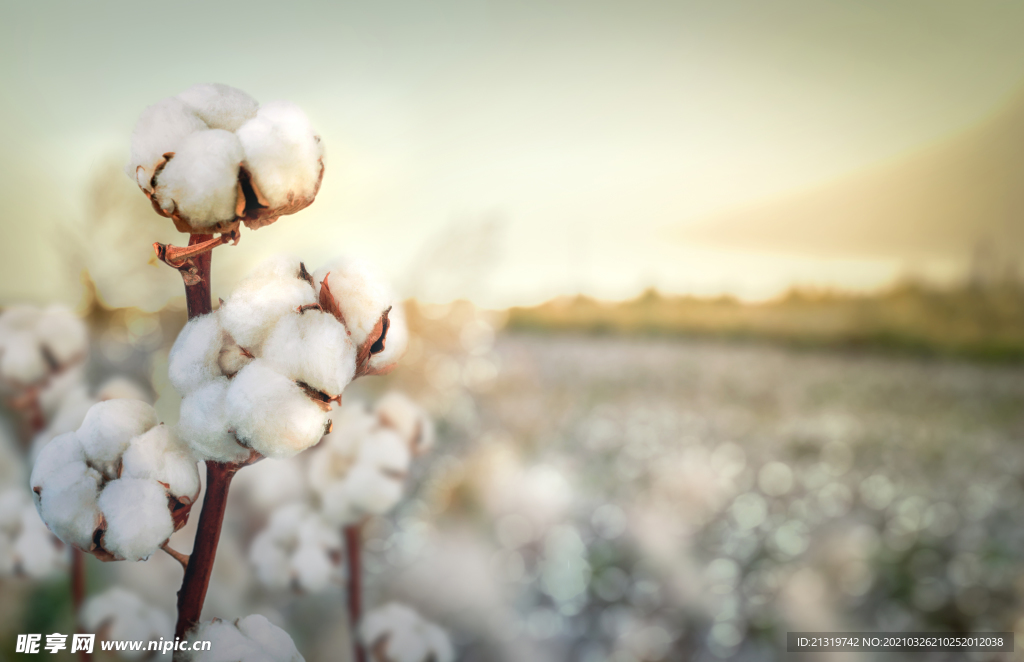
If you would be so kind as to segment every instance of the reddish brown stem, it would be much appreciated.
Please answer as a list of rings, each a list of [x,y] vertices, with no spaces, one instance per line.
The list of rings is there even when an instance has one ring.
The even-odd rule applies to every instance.
[[[77,633],[84,633],[85,631],[81,624],[81,615],[82,607],[85,601],[86,591],[85,554],[80,549],[72,547],[71,570],[71,584],[72,604]],[[83,662],[90,662],[91,654],[84,650],[79,650],[79,659]]]
[[[344,532],[348,573],[348,612],[354,655],[356,662],[366,662],[366,652],[360,640],[359,633],[359,626],[361,618],[362,600],[361,553],[362,535],[362,526],[358,524],[345,527]]]
[[[212,252],[206,252],[191,258],[197,269],[199,280],[194,284],[185,286],[188,315],[189,319],[210,313],[212,309],[210,278],[212,256]],[[189,246],[200,244],[210,240],[213,235],[190,235]]]
[[[234,475],[242,465],[206,461],[207,485],[193,549],[186,567],[177,602],[178,617],[175,631],[175,635],[184,639],[189,631],[199,623],[212,571],[222,526],[230,483]]]

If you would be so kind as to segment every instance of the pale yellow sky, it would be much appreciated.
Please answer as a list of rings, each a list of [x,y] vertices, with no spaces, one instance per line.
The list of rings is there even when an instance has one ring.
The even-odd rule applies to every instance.
[[[303,105],[323,136],[329,161],[321,195],[313,206],[216,253],[215,287],[226,289],[249,265],[274,251],[289,250],[316,264],[339,252],[361,252],[377,260],[409,293],[440,300],[464,295],[490,306],[535,302],[557,294],[581,291],[606,297],[627,297],[652,284],[670,291],[764,296],[796,282],[859,288],[876,286],[910,268],[948,275],[959,265],[954,255],[904,260],[867,254],[841,259],[705,245],[680,240],[672,228],[826,182],[945,140],[993,114],[1024,82],[1024,5],[1013,2],[882,1],[604,2],[408,2],[182,3],[156,6],[122,2],[8,3],[0,10],[0,199],[5,213],[0,241],[0,302],[69,296],[68,279],[52,246],[61,223],[82,218],[84,194],[99,165],[126,154],[131,125],[144,106],[198,82],[217,81],[241,87],[263,101],[284,97]],[[485,259],[455,259],[467,246],[446,249],[441,237],[467,237],[487,247]],[[175,237],[167,220],[138,223],[144,244]]]

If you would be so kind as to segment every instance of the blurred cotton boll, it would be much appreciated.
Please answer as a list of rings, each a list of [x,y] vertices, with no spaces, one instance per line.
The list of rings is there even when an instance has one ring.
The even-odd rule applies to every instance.
[[[446,633],[439,627],[422,618],[416,611],[407,606],[396,603],[391,603],[371,611],[366,615],[360,628],[360,636],[367,648],[373,662],[454,662],[454,651]]]
[[[84,626],[89,632],[102,633],[103,638],[111,640],[155,641],[161,639],[173,639],[174,625],[169,615],[145,602],[135,594],[121,588],[116,587],[90,598],[84,605],[80,616]],[[143,652],[126,651],[121,655],[127,659],[140,659],[144,657]]]
[[[229,623],[218,619],[202,623],[192,631],[189,637],[190,642],[207,641],[211,643],[209,650],[201,651],[191,651],[185,658],[191,662],[221,662],[228,658],[223,657],[224,651],[230,651],[231,662],[305,662],[288,634],[261,615],[251,615]]]

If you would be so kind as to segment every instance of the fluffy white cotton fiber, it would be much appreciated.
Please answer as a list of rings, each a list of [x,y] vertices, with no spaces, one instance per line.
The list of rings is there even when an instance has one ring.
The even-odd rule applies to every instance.
[[[86,455],[93,466],[101,470],[108,479],[116,476],[118,462],[133,438],[155,426],[158,422],[155,410],[147,403],[134,400],[112,400],[94,404],[87,413],[78,432],[78,438]]]
[[[97,501],[103,477],[100,473],[81,462],[67,464],[40,478],[33,472],[33,490],[37,495],[36,501],[40,516],[54,534],[64,542],[86,550],[92,549],[93,535],[102,520]]]
[[[159,609],[145,602],[135,594],[119,587],[115,587],[88,600],[82,609],[81,616],[85,628],[91,632],[97,632],[103,628],[107,628],[107,637],[112,640],[148,641],[173,638],[173,623],[168,615]],[[134,655],[135,659],[142,657],[142,653]],[[133,659],[129,654],[123,656]]]
[[[376,404],[374,412],[381,424],[394,430],[404,439],[411,450],[415,453],[425,452],[432,447],[434,440],[434,434],[432,421],[422,407],[405,395],[397,391],[391,391],[383,396]]]
[[[192,133],[209,128],[187,103],[175,97],[168,97],[146,108],[142,113],[133,130],[131,141],[131,155],[129,163],[126,168],[127,174],[145,190],[150,190],[149,183],[154,174],[157,164],[161,162],[165,153],[177,150],[182,140]]]
[[[14,305],[0,312],[0,377],[10,385],[21,387],[46,384],[47,380],[53,382],[70,372],[69,368],[80,363],[85,357],[88,346],[87,330],[84,324],[74,313],[64,306],[54,305],[44,309],[23,305]]]
[[[178,430],[179,437],[188,444],[198,459],[222,462],[239,462],[248,457],[250,451],[237,443],[234,433],[229,430],[226,403],[226,397],[229,384],[228,379],[222,377],[211,381],[186,396],[181,402]]]
[[[220,308],[218,314],[222,327],[243,347],[249,351],[258,354],[264,341],[276,323],[282,316],[295,311],[299,306],[315,303],[315,294],[308,282],[297,278],[248,278],[242,281]]]
[[[315,196],[319,180],[323,153],[319,137],[315,134],[305,113],[296,105],[285,101],[277,101],[266,104],[259,109],[255,117],[238,129],[237,134],[245,153],[246,165],[252,177],[253,183],[272,208],[286,206],[295,201],[309,199]]]
[[[176,212],[188,220],[191,226],[197,229],[214,226],[220,223],[231,223],[235,218],[238,199],[238,172],[243,159],[241,144],[233,133],[218,129],[197,131],[182,140],[174,156],[157,176],[154,197],[163,210],[169,215]]]
[[[289,457],[317,443],[324,434],[327,415],[325,409],[315,402],[293,381],[277,372],[263,360],[257,359],[246,366],[233,378],[227,392],[226,405],[229,426],[234,429],[239,441],[267,457]]]
[[[169,354],[168,378],[179,394],[184,396],[213,379],[221,375],[218,361],[221,349],[223,333],[218,322],[218,314],[212,313],[191,319],[180,332]]]
[[[393,303],[394,297],[391,289],[373,266],[366,261],[348,258],[341,258],[317,270],[312,276],[319,296],[321,284],[326,276],[329,290],[357,347],[362,345],[377,324],[383,314]]]
[[[219,83],[194,85],[177,96],[188,106],[212,129],[221,129],[231,132],[237,131],[245,122],[255,117],[259,105],[257,101],[241,90]]]
[[[52,305],[43,310],[37,325],[36,330],[40,345],[46,349],[59,365],[65,365],[73,361],[81,359],[87,349],[88,339],[87,329],[79,317],[66,307],[59,305]]]
[[[252,615],[230,623],[218,619],[200,624],[188,638],[192,641],[211,641],[210,650],[193,652],[186,658],[192,662],[304,662],[304,658],[298,651],[289,635],[282,629],[274,625],[261,615]]]
[[[116,556],[132,561],[145,560],[162,545],[174,531],[174,524],[168,508],[168,498],[166,490],[156,481],[138,478],[121,478],[107,483],[98,500],[98,505],[106,520],[107,529],[102,539],[104,548]]]
[[[355,370],[356,349],[343,326],[331,315],[318,310],[284,315],[279,319],[264,344],[262,358],[288,378],[305,384],[332,397],[340,395],[354,376]]]
[[[190,502],[199,491],[200,487],[195,458],[189,449],[180,442],[165,425],[161,423],[134,439],[122,458],[122,477],[151,478],[164,486],[169,494],[186,502]]]
[[[327,525],[320,515],[300,501],[279,507],[271,515],[267,527],[254,538],[250,551],[250,557],[261,583],[270,588],[279,589],[295,586],[305,592],[319,592],[341,581],[340,557],[342,549],[342,541],[337,530]]]

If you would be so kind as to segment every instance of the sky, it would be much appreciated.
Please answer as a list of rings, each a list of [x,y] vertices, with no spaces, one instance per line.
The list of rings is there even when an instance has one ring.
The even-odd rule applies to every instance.
[[[670,292],[766,297],[797,284],[859,290],[880,287],[912,269],[942,277],[956,273],[965,256],[949,251],[907,259],[873,247],[839,256],[783,246],[689,238],[677,229],[849,177],[940,144],[990,120],[1020,91],[1024,77],[1024,5],[1013,2],[764,0],[676,2],[393,0],[377,2],[185,2],[153,5],[99,0],[88,3],[4,3],[0,16],[0,202],[5,213],[0,241],[0,301],[72,299],[78,294],[58,244],[68,241],[67,225],[85,229],[88,190],[101,169],[126,159],[131,128],[143,107],[199,82],[225,82],[263,101],[284,98],[303,106],[322,137],[327,156],[323,188],[312,207],[257,232],[244,232],[241,244],[215,252],[214,288],[225,290],[256,262],[274,252],[291,251],[315,266],[340,253],[365,255],[379,263],[404,294],[440,301],[464,296],[490,307],[532,303],[579,292],[611,299],[629,297],[651,285]],[[140,252],[153,240],[185,243],[163,218],[137,220]],[[90,249],[116,265],[119,247]]]

